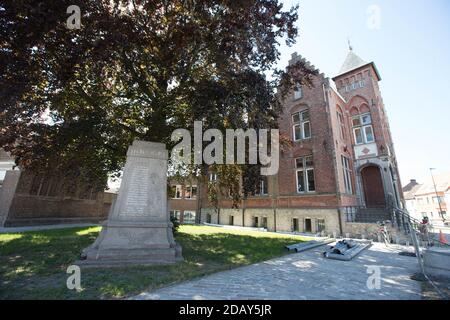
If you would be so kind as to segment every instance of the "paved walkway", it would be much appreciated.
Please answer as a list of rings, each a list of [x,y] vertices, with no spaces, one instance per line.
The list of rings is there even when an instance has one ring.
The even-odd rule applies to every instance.
[[[97,224],[60,224],[56,225],[43,225],[37,226],[15,227],[10,227],[6,228],[2,227],[0,229],[0,233],[13,233],[31,231],[40,231],[45,230],[62,229],[79,227],[83,227],[98,226]]]
[[[210,275],[202,278],[167,287],[148,293],[139,294],[133,299],[212,299],[223,300],[234,299],[239,300],[254,299],[258,300],[269,299],[309,300],[324,299],[421,299],[421,283],[409,279],[411,275],[419,271],[417,259],[413,257],[401,256],[398,253],[407,249],[412,252],[412,248],[392,245],[388,248],[381,244],[376,243],[351,261],[340,261],[327,259],[322,256],[325,247],[320,247],[306,252],[293,254],[256,264]],[[370,290],[366,284],[369,275],[367,271],[367,266],[379,266],[381,273],[381,288]]]

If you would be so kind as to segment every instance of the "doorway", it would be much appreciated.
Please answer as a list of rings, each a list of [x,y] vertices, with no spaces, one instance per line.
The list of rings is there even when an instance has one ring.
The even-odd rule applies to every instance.
[[[267,217],[263,217],[262,220],[262,224],[263,228],[267,229]]]
[[[375,166],[367,166],[361,170],[361,175],[363,188],[366,207],[371,208],[381,207],[385,207],[385,196],[381,174],[379,167]]]
[[[305,221],[305,230],[303,230],[307,233],[312,233],[312,220],[310,218],[306,218]]]
[[[299,232],[299,220],[297,218],[293,218],[293,231],[295,232]]]

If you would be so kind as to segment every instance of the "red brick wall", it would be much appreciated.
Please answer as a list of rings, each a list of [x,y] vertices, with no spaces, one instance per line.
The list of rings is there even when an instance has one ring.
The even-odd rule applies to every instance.
[[[293,146],[291,150],[281,154],[280,167],[278,174],[279,186],[279,195],[297,195],[296,185],[295,160],[296,158],[309,155],[313,156],[315,176],[316,194],[327,193],[336,193],[336,187],[333,163],[333,153],[332,132],[329,123],[329,116],[324,98],[323,84],[325,83],[324,77],[320,75],[313,80],[314,87],[310,88],[303,86],[303,98],[294,101],[293,96],[287,98],[284,102],[283,113],[279,120],[280,135],[283,134],[288,136],[293,142]],[[293,132],[292,114],[303,109],[308,109],[310,114],[311,128],[311,138],[296,142],[294,141]]]
[[[57,194],[53,196],[46,196],[30,194],[31,185],[33,180],[33,175],[22,171],[19,181],[9,212],[5,225],[10,226],[75,222],[73,223],[90,222],[98,222],[107,219],[110,206],[109,202],[104,200],[104,191],[94,193],[90,199],[82,199],[75,197],[78,192],[74,192],[75,196],[69,196],[61,194]],[[78,188],[75,184],[74,188]]]

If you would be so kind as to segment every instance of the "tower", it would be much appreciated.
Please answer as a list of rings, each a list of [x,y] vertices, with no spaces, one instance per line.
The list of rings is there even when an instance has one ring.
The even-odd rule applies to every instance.
[[[356,172],[356,190],[359,197],[360,205],[370,208],[381,208],[391,204],[402,205],[401,185],[397,167],[395,153],[387,116],[379,88],[380,74],[374,62],[367,62],[360,58],[350,47],[346,58],[337,76],[333,78],[339,92],[345,100],[345,119],[349,128],[352,141],[352,148],[354,160],[354,172]]]

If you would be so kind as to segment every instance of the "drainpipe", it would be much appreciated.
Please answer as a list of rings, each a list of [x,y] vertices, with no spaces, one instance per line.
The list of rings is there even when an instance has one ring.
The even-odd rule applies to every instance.
[[[341,235],[343,234],[342,231],[341,210],[340,208],[341,198],[341,194],[339,188],[339,174],[337,166],[337,161],[338,161],[336,153],[336,148],[334,139],[333,128],[331,119],[332,115],[329,109],[331,108],[330,103],[327,92],[326,85],[324,82],[322,85],[324,100],[328,117],[328,123],[330,130],[330,147],[332,147],[331,154],[333,159],[333,164],[332,162],[335,178],[336,198],[338,202],[338,206],[337,210],[339,222],[339,230]],[[328,87],[330,79],[326,78],[327,83]],[[332,146],[331,145],[332,142]]]
[[[199,224],[203,223],[202,222],[202,211],[201,213],[202,207],[202,195],[201,188],[202,188],[200,180],[197,180],[197,207],[198,219],[197,219]]]
[[[274,215],[274,232],[277,232],[276,221],[276,209],[273,209]]]
[[[341,209],[339,207],[338,211],[339,227],[339,231],[342,236],[343,234],[342,219]]]
[[[218,220],[218,222],[217,222],[220,226],[220,208],[221,207],[217,208]]]

